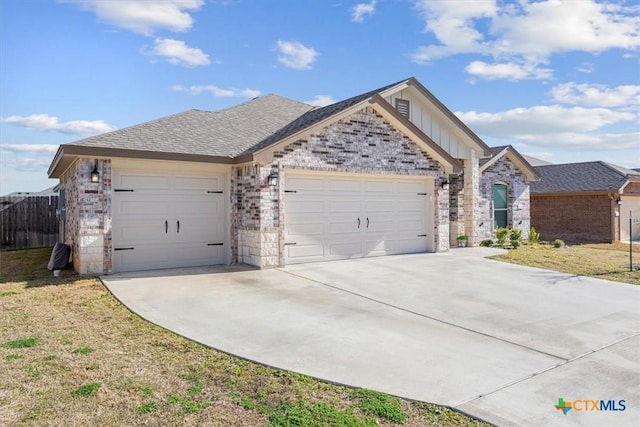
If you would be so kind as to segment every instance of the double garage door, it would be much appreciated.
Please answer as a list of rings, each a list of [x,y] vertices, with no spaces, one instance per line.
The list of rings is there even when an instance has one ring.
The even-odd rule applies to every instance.
[[[432,251],[433,247],[433,180],[421,179],[378,178],[349,176],[339,177],[287,173],[285,191],[285,264]]]
[[[112,227],[113,265],[116,272],[222,264],[227,261],[224,242],[225,230],[224,176],[218,175],[195,175],[115,171],[112,184],[113,192],[112,204],[113,222]]]

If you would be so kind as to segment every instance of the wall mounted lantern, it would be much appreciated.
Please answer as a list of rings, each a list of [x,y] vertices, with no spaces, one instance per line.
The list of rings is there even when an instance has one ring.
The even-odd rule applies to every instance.
[[[442,178],[440,182],[442,190],[443,189],[449,185],[449,180],[445,177],[443,178]]]
[[[94,165],[94,167],[91,173],[90,177],[91,183],[98,183],[99,181],[98,162],[98,161],[96,158]]]
[[[274,187],[276,187],[278,183],[278,173],[276,169],[275,168],[271,170],[271,171],[267,178],[267,182],[269,186]]]

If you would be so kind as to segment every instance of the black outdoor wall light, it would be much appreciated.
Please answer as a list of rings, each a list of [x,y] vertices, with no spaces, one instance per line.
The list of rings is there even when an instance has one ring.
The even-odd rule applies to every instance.
[[[90,178],[91,183],[98,183],[99,181],[98,162],[98,161],[96,158],[94,165],[94,167],[91,173]]]
[[[278,174],[276,169],[272,169],[270,173],[267,178],[267,182],[269,186],[273,187],[277,186],[278,182]]]
[[[445,177],[446,178],[442,178],[440,182],[442,190],[443,189],[449,185],[449,180]]]

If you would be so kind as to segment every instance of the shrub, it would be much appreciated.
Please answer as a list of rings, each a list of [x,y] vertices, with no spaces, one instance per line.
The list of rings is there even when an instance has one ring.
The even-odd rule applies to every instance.
[[[560,239],[557,239],[553,241],[552,244],[555,248],[561,248],[565,246],[565,242],[564,241]]]
[[[509,234],[509,229],[505,227],[502,227],[497,229],[495,233],[496,233],[497,244],[500,246],[504,246],[506,242],[507,238]]]
[[[466,241],[468,240],[468,236],[464,235],[461,235],[457,236],[456,240],[459,241]]]
[[[522,230],[520,229],[515,229],[515,228],[510,231],[510,241],[513,248],[517,248],[520,244],[522,239]]]
[[[483,247],[491,247],[493,244],[494,243],[492,239],[485,239],[480,242],[480,246]]]
[[[531,227],[529,234],[529,239],[528,239],[530,243],[538,243],[540,240],[540,233],[533,227]]]

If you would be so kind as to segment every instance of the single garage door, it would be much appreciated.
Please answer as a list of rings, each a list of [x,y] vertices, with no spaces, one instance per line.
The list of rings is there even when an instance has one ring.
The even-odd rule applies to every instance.
[[[225,213],[223,187],[223,177],[214,175],[196,176],[175,174],[147,173],[116,171],[114,175],[112,204],[113,224],[113,270],[118,272],[221,264],[225,263],[224,236]]]
[[[635,240],[633,241],[640,240],[640,195],[621,195],[620,216],[620,240],[624,241]],[[630,218],[631,220],[631,230],[630,227]]]
[[[335,177],[320,175],[287,173],[285,183],[285,264],[433,251],[433,181],[426,179],[412,179],[360,177],[351,176]]]

